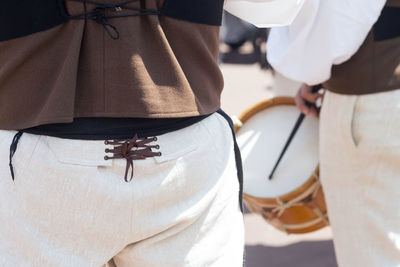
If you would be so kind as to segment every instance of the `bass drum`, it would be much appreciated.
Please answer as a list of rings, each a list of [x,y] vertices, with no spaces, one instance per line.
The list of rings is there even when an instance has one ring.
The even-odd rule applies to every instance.
[[[314,231],[328,225],[327,210],[319,178],[318,159],[318,119],[307,115],[282,159],[271,181],[269,176],[285,144],[300,113],[296,107],[294,99],[289,97],[277,97],[260,103],[245,111],[239,118],[239,124],[236,128],[237,141],[242,154],[244,177],[244,201],[249,210],[262,215],[264,219],[278,229],[287,233],[305,233]]]

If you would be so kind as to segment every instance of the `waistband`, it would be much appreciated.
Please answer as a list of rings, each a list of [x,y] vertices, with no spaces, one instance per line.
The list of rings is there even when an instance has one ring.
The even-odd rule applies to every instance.
[[[224,127],[229,126],[233,140],[238,179],[240,187],[239,198],[240,207],[243,213],[243,203],[242,199],[243,187],[243,172],[240,151],[235,138],[232,119],[224,112],[220,110],[203,120],[189,127],[155,137],[138,138],[137,136],[126,140],[111,140],[107,141],[97,140],[74,140],[30,134],[26,134],[26,141],[31,144],[36,144],[42,137],[46,145],[50,150],[55,158],[60,162],[71,164],[91,166],[112,166],[113,162],[109,159],[126,159],[125,181],[130,182],[134,177],[134,161],[148,158],[152,158],[159,163],[165,162],[196,150],[207,134],[208,138],[213,138],[213,132],[219,131]],[[14,173],[12,159],[23,133],[19,132],[3,130],[9,139],[13,136],[11,143],[9,163],[12,178],[14,179]],[[82,159],[82,154],[88,155]]]
[[[91,118],[75,118],[72,123],[65,123],[47,124],[31,128],[21,130],[22,132],[40,135],[44,135],[66,139],[87,140],[127,139],[131,138],[135,135],[141,137],[156,136],[185,128],[198,122],[210,116],[211,114],[191,117],[154,119],[146,118],[99,118],[95,117]]]
[[[111,24],[110,19],[126,17],[152,15],[158,15],[160,12],[156,10],[146,9],[144,6],[144,0],[129,0],[112,4],[99,1],[85,0],[22,0],[18,1],[12,0],[3,0],[2,7],[0,14],[0,41],[4,41],[24,36],[49,29],[64,23],[71,19],[91,19],[102,25],[112,39],[119,39],[119,33],[117,28]],[[80,3],[85,6],[82,13],[72,14],[69,13],[67,7],[68,2],[73,3]],[[128,5],[140,1],[140,7],[136,8]],[[87,9],[87,5],[91,5]]]
[[[51,0],[2,0],[0,11],[0,41],[4,41],[42,31],[46,30],[59,25],[67,21],[67,18],[63,16],[63,15],[59,1]]]
[[[107,2],[102,0],[2,0],[0,12],[0,42],[9,40],[50,29],[66,22],[71,19],[91,19],[102,25],[111,38],[118,39],[119,35],[118,29],[111,23],[113,19],[137,16],[162,15],[178,19],[206,25],[217,26],[221,25],[224,0],[166,0],[160,10],[150,9],[146,8],[146,0],[132,0]],[[69,14],[67,7],[68,2],[73,3],[81,3],[84,7],[84,12],[76,14]],[[140,3],[139,7],[132,6],[131,3]]]

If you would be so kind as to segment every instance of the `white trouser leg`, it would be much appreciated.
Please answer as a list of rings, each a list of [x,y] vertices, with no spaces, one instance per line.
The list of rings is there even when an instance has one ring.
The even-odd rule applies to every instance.
[[[126,163],[125,159],[103,160],[105,146],[103,141],[68,140],[50,137],[23,134],[13,159],[15,174],[15,182],[11,178],[8,163],[9,146],[15,131],[0,131],[0,165],[0,266],[102,266],[113,258],[116,266],[241,266],[244,246],[243,221],[238,202],[238,184],[231,131],[226,121],[217,113],[200,122],[181,130],[158,136],[158,143],[163,156],[134,161],[134,177],[131,183],[126,183],[123,179]]]
[[[379,267],[400,266],[400,90],[390,92],[359,96],[352,96],[340,95],[328,92],[325,97],[321,117],[320,145],[321,149],[321,179],[324,189],[331,225],[333,230],[335,247],[339,267],[363,267],[370,266]]]

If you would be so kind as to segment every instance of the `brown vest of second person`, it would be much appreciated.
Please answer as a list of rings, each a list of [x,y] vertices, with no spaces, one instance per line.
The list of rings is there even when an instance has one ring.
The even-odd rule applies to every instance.
[[[354,95],[369,94],[393,90],[400,89],[400,0],[389,0],[384,9],[381,16],[368,35],[366,39],[356,54],[351,57],[348,61],[342,64],[333,66],[331,78],[323,84],[326,89],[336,93]]]

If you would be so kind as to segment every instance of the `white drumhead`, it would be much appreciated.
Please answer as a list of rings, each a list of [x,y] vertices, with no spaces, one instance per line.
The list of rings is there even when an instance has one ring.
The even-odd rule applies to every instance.
[[[318,119],[307,115],[304,120],[282,160],[279,165],[272,180],[268,179],[269,175],[273,168],[300,114],[299,110],[293,105],[277,105],[259,112],[248,120],[244,124],[237,132],[237,140],[242,154],[244,177],[244,193],[255,197],[266,198],[274,198],[289,193],[299,187],[307,181],[315,170],[318,164]]]

